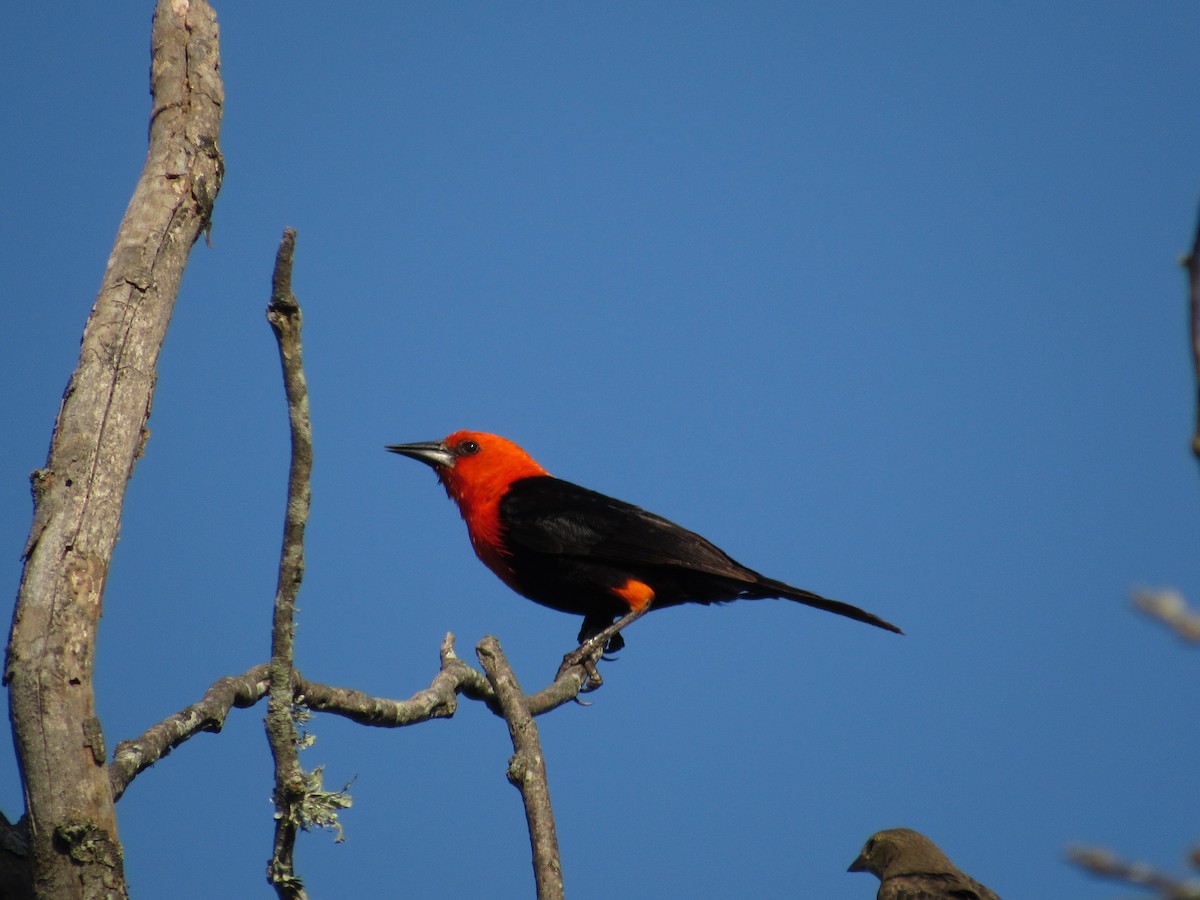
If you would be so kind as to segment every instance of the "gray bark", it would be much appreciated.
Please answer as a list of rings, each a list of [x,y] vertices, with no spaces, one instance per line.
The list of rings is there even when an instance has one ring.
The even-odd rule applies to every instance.
[[[32,474],[35,509],[5,665],[17,751],[27,798],[28,842],[35,896],[59,899],[127,896],[102,729],[96,714],[92,675],[104,588],[119,527],[125,490],[134,464],[143,451],[156,376],[156,364],[191,247],[208,226],[223,170],[218,144],[223,96],[215,15],[205,0],[163,0],[156,8],[152,36],[150,144],[146,164],[118,232],[97,299],[85,327],[79,361],[64,394],[45,467]]]

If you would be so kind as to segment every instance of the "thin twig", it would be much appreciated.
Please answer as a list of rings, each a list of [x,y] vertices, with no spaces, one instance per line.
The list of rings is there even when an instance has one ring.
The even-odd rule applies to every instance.
[[[302,366],[301,312],[291,288],[295,230],[286,228],[276,257],[271,300],[266,314],[278,342],[288,406],[291,440],[291,460],[286,513],[272,628],[272,657],[269,665],[270,685],[265,725],[275,765],[275,835],[266,877],[282,900],[302,900],[307,896],[294,868],[294,847],[297,830],[305,820],[302,807],[310,783],[299,765],[296,727],[293,715],[294,624],[295,603],[304,572],[303,538],[311,501],[312,438],[306,382]]]
[[[1191,250],[1182,260],[1189,277],[1189,295],[1190,327],[1193,361],[1197,387],[1196,422],[1192,442],[1192,453],[1200,460],[1200,218],[1198,218],[1196,232]]]
[[[1164,900],[1200,900],[1200,882],[1179,880],[1159,871],[1150,865],[1122,860],[1110,851],[1102,848],[1090,846],[1074,846],[1065,851],[1067,859],[1092,875],[1153,891]]]
[[[256,705],[268,691],[268,665],[261,664],[240,675],[223,677],[212,684],[200,700],[158,723],[135,739],[123,741],[117,745],[108,773],[114,801],[120,798],[134,778],[183,743],[199,733],[220,731],[230,710],[235,707],[246,708]]]
[[[1153,590],[1144,589],[1135,592],[1132,601],[1135,608],[1166,625],[1182,639],[1190,643],[1200,643],[1200,614],[1189,608],[1182,594],[1173,589]]]
[[[477,654],[503,711],[514,749],[507,772],[508,779],[522,794],[531,844],[538,900],[561,900],[564,895],[560,858],[544,760],[537,729],[519,685],[495,637],[487,636],[477,645]]]

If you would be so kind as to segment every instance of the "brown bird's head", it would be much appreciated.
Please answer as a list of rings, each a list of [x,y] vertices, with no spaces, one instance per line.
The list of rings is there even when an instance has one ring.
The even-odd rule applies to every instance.
[[[879,900],[899,900],[903,898],[941,898],[959,900],[999,900],[998,895],[956,868],[949,858],[928,838],[916,831],[901,828],[879,831],[867,841],[858,857],[849,865],[848,872],[868,871],[880,878]]]
[[[858,856],[850,865],[847,872],[869,872],[882,879],[903,875],[957,873],[955,866],[945,854],[929,839],[920,833],[910,829],[900,828],[880,831],[869,838]]]

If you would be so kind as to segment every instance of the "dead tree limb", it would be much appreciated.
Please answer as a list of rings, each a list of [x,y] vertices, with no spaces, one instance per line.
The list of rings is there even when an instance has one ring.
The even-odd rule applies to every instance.
[[[1145,864],[1123,860],[1110,851],[1099,847],[1079,845],[1066,850],[1066,859],[1095,876],[1150,890],[1165,900],[1200,900],[1200,882],[1179,880]],[[1182,639],[1193,644],[1200,644],[1200,614],[1190,608],[1180,592],[1174,589],[1142,590],[1134,591],[1132,602],[1135,608],[1162,623]],[[1189,275],[1190,336],[1197,387],[1196,425],[1192,441],[1192,451],[1200,460],[1200,219],[1198,221],[1191,251],[1183,257],[1182,263]],[[1200,867],[1200,846],[1190,853],[1191,864]]]
[[[525,696],[525,704],[532,716],[539,716],[577,699],[588,680],[588,676],[584,666],[580,664],[560,670],[552,684],[533,694]]]
[[[1179,880],[1162,872],[1147,864],[1125,861],[1106,849],[1088,846],[1075,846],[1067,850],[1067,859],[1093,876],[1152,891],[1163,900],[1200,900],[1200,882]]]
[[[294,628],[295,603],[304,572],[304,534],[311,504],[312,437],[307,388],[302,362],[301,311],[291,288],[295,231],[287,227],[283,233],[274,268],[272,294],[266,315],[278,342],[288,408],[291,440],[291,453],[286,512],[272,627],[272,658],[268,668],[270,684],[265,726],[275,766],[275,837],[266,876],[282,900],[299,900],[306,896],[302,884],[294,869],[294,848],[297,831],[303,821],[301,810],[309,785],[298,759],[297,732],[293,716]]]
[[[1196,231],[1191,251],[1183,257],[1183,264],[1189,275],[1189,296],[1190,332],[1194,371],[1197,385],[1196,420],[1192,443],[1193,454],[1200,460],[1200,219],[1198,219]]]
[[[157,360],[191,247],[209,223],[224,169],[218,146],[223,98],[216,17],[205,0],[160,0],[152,29],[151,91],[153,96],[148,157],[116,238],[95,304],[85,327],[79,361],[64,394],[45,467],[31,475],[35,507],[3,677],[10,686],[12,717],[28,808],[32,877],[38,895],[59,898],[124,897],[126,889],[102,734],[95,707],[92,675],[101,605],[128,479],[149,435],[145,428],[152,401]]]
[[[1182,594],[1174,589],[1142,589],[1134,592],[1132,603],[1136,609],[1157,620],[1170,629],[1180,638],[1189,643],[1200,644],[1200,613],[1189,607]]]
[[[153,726],[137,738],[118,743],[109,767],[109,777],[114,801],[118,800],[135,777],[199,732],[220,732],[230,710],[235,707],[246,708],[257,704],[266,693],[269,682],[267,664],[261,664],[238,676],[227,676],[213,683],[200,701],[189,706]]]
[[[363,725],[385,728],[404,727],[456,714],[459,694],[483,703],[499,717],[505,715],[486,676],[456,656],[454,635],[447,633],[439,650],[440,668],[429,687],[404,700],[370,696],[359,690],[310,681],[294,668],[292,675],[292,703],[310,710],[341,716]],[[264,663],[236,676],[225,676],[212,684],[201,699],[153,725],[136,738],[118,743],[108,770],[114,800],[119,800],[133,780],[163,757],[198,734],[220,732],[231,709],[253,707],[269,693],[269,665]],[[532,716],[543,714],[576,698],[584,678],[582,666],[567,673],[538,693],[523,698]],[[23,828],[0,820],[0,849],[4,849],[3,833],[10,832],[18,844],[23,844]]]
[[[405,700],[371,697],[359,691],[310,681],[294,670],[292,678],[292,703],[319,712],[327,712],[345,717],[361,724],[379,727],[401,727],[439,718],[450,718],[456,710],[458,693],[495,705],[495,699],[484,675],[468,666],[454,654],[454,636],[448,633],[441,647],[441,668],[430,687]],[[268,694],[270,684],[269,665],[263,663],[240,675],[223,677],[212,684],[201,699],[152,726],[136,738],[119,743],[108,769],[114,800],[118,800],[136,777],[183,743],[204,732],[220,732],[231,709],[252,707]],[[9,829],[19,836],[18,826],[8,825]]]
[[[518,683],[496,637],[486,636],[477,647],[477,653],[503,712],[514,748],[507,772],[508,780],[520,791],[524,804],[531,844],[536,887],[538,900],[563,900],[564,890],[559,851],[544,759],[537,728]]]
[[[370,696],[354,689],[336,687],[308,681],[297,673],[294,682],[296,701],[312,711],[333,713],[364,725],[388,728],[404,727],[437,718],[451,718],[457,710],[457,696],[460,692],[472,699],[479,700],[498,710],[494,695],[484,675],[469,666],[455,655],[454,636],[448,632],[443,641],[440,650],[440,670],[430,686],[407,700],[395,700]]]

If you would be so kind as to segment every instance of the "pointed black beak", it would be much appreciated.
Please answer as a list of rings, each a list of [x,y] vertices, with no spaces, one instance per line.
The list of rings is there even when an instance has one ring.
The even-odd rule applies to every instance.
[[[455,457],[444,441],[428,441],[415,443],[385,446],[387,450],[422,462],[436,469],[453,466]]]
[[[860,854],[848,867],[847,872],[863,872],[868,871],[866,861],[863,854]]]

